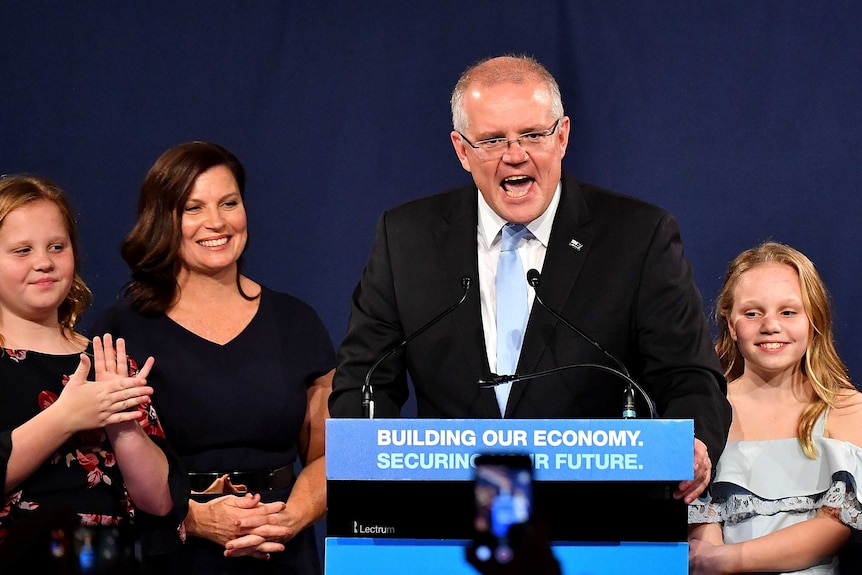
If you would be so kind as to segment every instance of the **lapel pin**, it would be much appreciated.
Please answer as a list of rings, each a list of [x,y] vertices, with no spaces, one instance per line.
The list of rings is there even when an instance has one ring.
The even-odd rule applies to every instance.
[[[575,239],[571,239],[568,245],[573,248],[579,251],[583,248],[583,244]]]

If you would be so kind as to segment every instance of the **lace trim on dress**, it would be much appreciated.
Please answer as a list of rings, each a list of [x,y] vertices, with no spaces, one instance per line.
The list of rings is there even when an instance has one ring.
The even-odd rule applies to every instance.
[[[810,496],[797,496],[773,500],[764,499],[738,488],[739,492],[729,494],[724,502],[715,501],[707,494],[688,507],[688,524],[723,522],[731,524],[738,523],[755,516],[768,516],[784,512],[793,512],[804,513],[819,509],[824,506],[837,509],[839,519],[852,528],[862,531],[862,507],[857,496],[854,478],[844,471],[833,475],[833,483],[827,491]]]

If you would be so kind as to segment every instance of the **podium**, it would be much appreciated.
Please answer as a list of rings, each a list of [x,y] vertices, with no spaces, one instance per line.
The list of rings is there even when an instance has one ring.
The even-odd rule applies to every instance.
[[[688,574],[687,511],[685,503],[671,496],[680,481],[693,478],[694,423],[690,420],[638,420],[352,419],[327,420],[327,533],[324,543],[325,575],[351,574],[476,575],[476,570],[465,561],[465,549],[472,535],[474,458],[481,453],[526,453],[532,457],[534,470],[534,515],[549,524],[552,548],[565,574],[617,575]]]

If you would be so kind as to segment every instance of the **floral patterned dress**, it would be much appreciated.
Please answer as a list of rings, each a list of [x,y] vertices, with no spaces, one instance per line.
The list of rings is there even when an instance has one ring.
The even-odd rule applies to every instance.
[[[20,524],[25,525],[41,514],[75,514],[80,525],[130,527],[136,523],[171,523],[175,532],[187,510],[185,499],[188,487],[177,458],[164,440],[164,433],[152,405],[148,402],[137,407],[147,415],[140,423],[156,444],[165,451],[171,469],[169,480],[174,501],[179,503],[167,518],[154,518],[136,510],[126,491],[121,473],[104,428],[77,432],[67,441],[29,477],[4,496],[0,508],[0,543]],[[79,363],[79,354],[53,355],[24,350],[1,349],[0,354],[0,476],[5,484],[7,465],[12,449],[11,431],[55,402]],[[130,360],[130,367],[136,371],[135,363]]]

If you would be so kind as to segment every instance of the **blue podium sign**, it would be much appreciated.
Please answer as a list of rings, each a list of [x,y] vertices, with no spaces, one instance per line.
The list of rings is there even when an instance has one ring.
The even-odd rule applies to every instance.
[[[604,575],[627,573],[687,574],[686,505],[671,496],[676,484],[693,476],[694,429],[692,420],[635,420],[331,419],[327,421],[327,536],[325,540],[325,575],[373,575],[441,573],[475,575],[475,570],[466,562],[465,552],[473,527],[473,480],[476,456],[485,453],[527,453],[533,461],[535,509],[551,529],[552,548],[565,573]]]
[[[464,549],[468,541],[448,540],[428,541],[372,539],[328,538],[325,549],[325,575],[478,575],[478,571],[466,562]],[[552,549],[564,575],[688,575],[688,544],[684,542],[676,543],[643,543],[622,542],[602,545],[553,544]]]
[[[527,453],[533,459],[535,479],[551,481],[657,481],[690,479],[693,475],[693,422],[689,420],[524,420],[402,419],[329,419],[327,423],[327,478],[342,480],[472,480],[474,458],[481,453]]]

